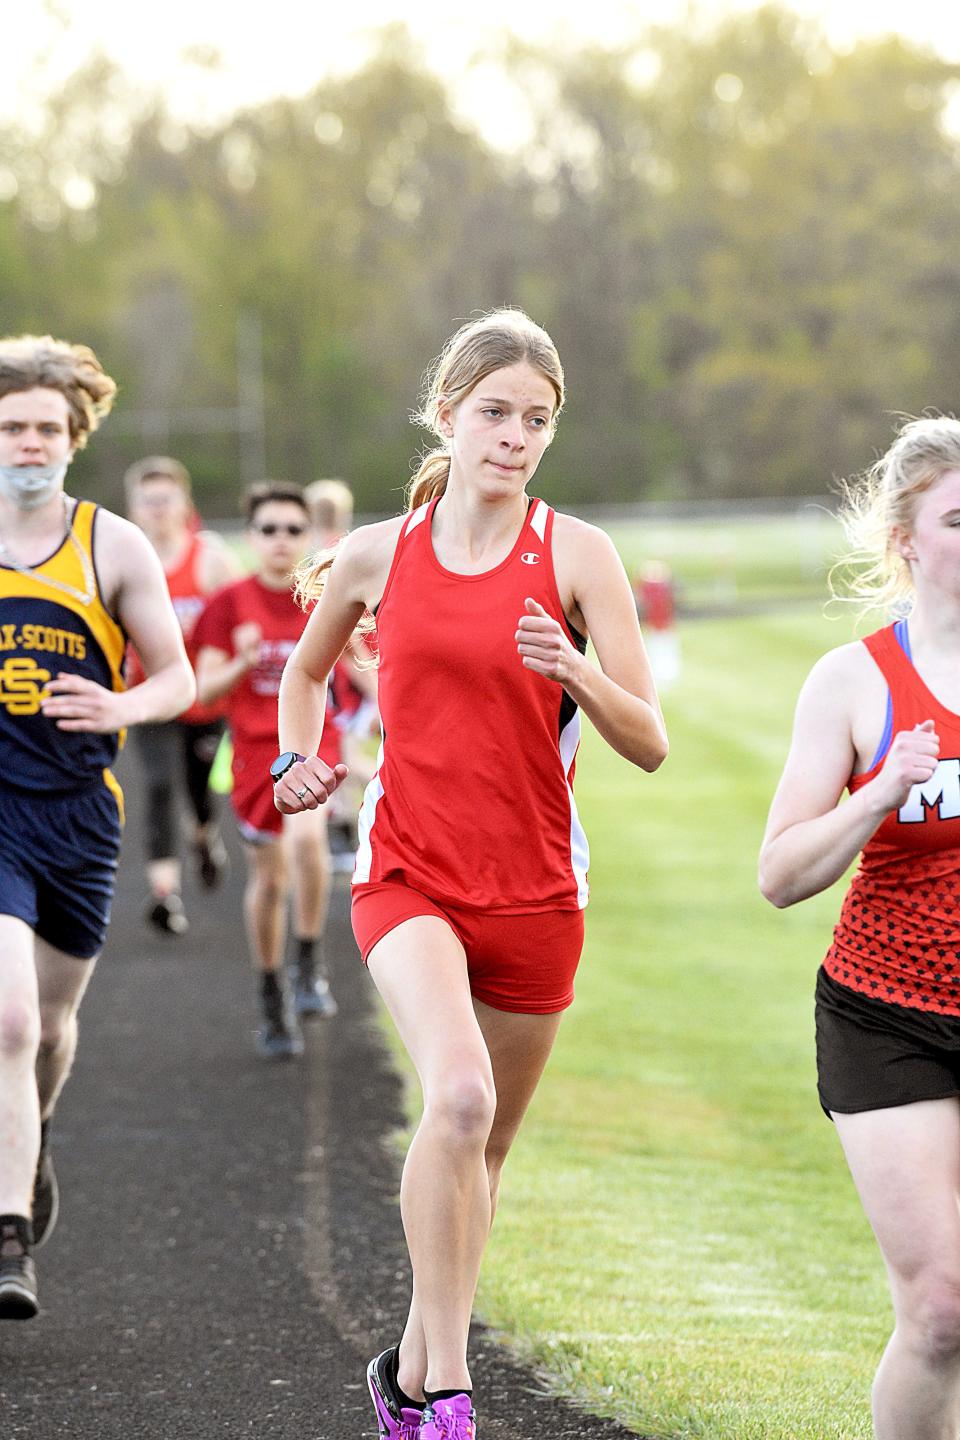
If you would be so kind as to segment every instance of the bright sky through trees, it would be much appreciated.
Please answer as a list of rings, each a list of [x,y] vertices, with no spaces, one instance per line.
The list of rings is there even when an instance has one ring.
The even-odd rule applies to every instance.
[[[216,120],[240,104],[255,103],[273,95],[302,93],[326,75],[354,70],[369,52],[371,33],[390,23],[405,23],[429,67],[454,78],[459,110],[480,128],[490,142],[507,147],[526,139],[523,105],[499,83],[494,59],[483,62],[507,32],[535,45],[566,47],[587,43],[613,45],[627,41],[650,24],[688,19],[697,26],[727,12],[755,8],[756,0],[703,0],[692,6],[684,0],[526,0],[481,0],[473,6],[451,6],[447,0],[407,0],[402,7],[388,0],[363,0],[356,6],[318,6],[314,0],[273,0],[269,7],[237,5],[233,0],[168,0],[160,7],[146,7],[123,0],[99,0],[94,8],[75,0],[47,0],[19,7],[17,20],[18,72],[26,79],[0,97],[0,117],[29,114],[31,96],[23,87],[51,89],[96,49],[108,54],[141,86],[161,88],[171,109],[184,118]],[[837,47],[892,32],[936,49],[949,60],[960,60],[960,6],[924,0],[793,0],[792,9],[817,21]],[[40,72],[28,62],[44,57]],[[215,55],[220,57],[219,69],[210,68]]]

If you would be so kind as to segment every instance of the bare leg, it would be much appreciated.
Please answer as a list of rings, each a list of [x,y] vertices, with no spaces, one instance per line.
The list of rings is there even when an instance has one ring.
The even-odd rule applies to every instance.
[[[76,1050],[78,1030],[77,1012],[95,966],[96,958],[83,960],[60,951],[37,937],[35,944],[36,967],[39,991],[41,1032],[36,1071],[42,1118],[47,1119],[51,1114],[72,1066]]]
[[[872,1394],[876,1440],[956,1440],[960,1431],[960,1114],[957,1099],[917,1103],[852,1115],[837,1114],[833,1117],[864,1208],[880,1245],[890,1281],[896,1325],[876,1375]]]
[[[326,921],[329,893],[330,865],[327,832],[327,815],[325,806],[315,810],[284,817],[284,843],[287,847],[293,876],[293,899],[292,914],[294,935],[299,939],[318,939],[323,932]]]
[[[152,895],[158,898],[165,898],[173,893],[180,894],[182,877],[180,860],[176,858],[163,858],[149,861],[146,868],[149,887]]]
[[[247,863],[248,875],[244,898],[244,912],[252,962],[258,971],[279,971],[282,966],[286,926],[286,904],[288,889],[288,874],[283,844],[277,841],[256,845],[247,843],[244,847]]]
[[[530,1015],[502,1012],[474,1000],[475,1011],[491,1060],[497,1100],[494,1121],[484,1152],[490,1195],[490,1218],[491,1226],[497,1206],[502,1168],[551,1052],[563,1014]],[[401,1351],[398,1378],[402,1388],[412,1398],[421,1399],[423,1379],[427,1370],[427,1352],[417,1293],[415,1287]]]
[[[418,1316],[414,1347],[426,1346],[427,1365],[420,1379],[430,1390],[470,1388],[466,1357],[467,1335],[479,1267],[490,1224],[490,1189],[483,1156],[495,1114],[495,1094],[490,1058],[470,999],[464,951],[448,924],[436,917],[417,917],[392,930],[370,953],[369,969],[418,1072],[424,1094],[424,1113],[404,1164],[401,1188],[401,1211],[412,1264]],[[399,1380],[410,1379],[405,1365]]]
[[[34,937],[28,925],[16,918],[0,915],[0,1213],[30,1216],[34,1179],[40,1145],[40,1117],[35,1070],[40,1033],[39,1003],[34,956]]]

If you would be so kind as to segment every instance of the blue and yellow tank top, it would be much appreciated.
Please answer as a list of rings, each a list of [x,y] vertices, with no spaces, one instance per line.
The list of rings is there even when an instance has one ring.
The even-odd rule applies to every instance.
[[[68,532],[56,552],[26,573],[0,562],[0,785],[36,792],[71,793],[99,781],[118,791],[109,769],[119,749],[120,735],[63,731],[39,709],[49,681],[62,673],[80,675],[116,692],[124,689],[123,667],[126,639],[122,626],[108,613],[100,594],[93,554],[93,541],[98,507],[90,501],[76,501]]]

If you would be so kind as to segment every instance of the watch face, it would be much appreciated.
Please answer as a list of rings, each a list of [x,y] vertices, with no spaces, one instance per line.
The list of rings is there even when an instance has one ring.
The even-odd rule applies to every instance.
[[[301,757],[295,752],[282,752],[274,761],[270,767],[270,773],[275,782],[280,779]]]

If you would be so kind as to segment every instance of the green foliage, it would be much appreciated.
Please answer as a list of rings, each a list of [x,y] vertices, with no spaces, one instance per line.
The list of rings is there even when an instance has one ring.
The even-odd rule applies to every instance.
[[[421,371],[462,317],[502,303],[523,304],[553,332],[567,367],[570,402],[550,460],[555,496],[570,503],[657,497],[824,493],[833,475],[862,468],[891,437],[891,412],[953,407],[960,334],[953,298],[960,282],[958,139],[943,124],[957,69],[897,39],[833,55],[817,32],[783,9],[771,6],[701,29],[679,22],[622,51],[535,52],[505,47],[501,66],[535,113],[535,139],[518,154],[499,154],[456,119],[448,87],[423,68],[403,27],[389,27],[366,66],[296,99],[273,100],[203,128],[174,123],[159,100],[138,94],[101,58],[51,96],[41,126],[0,131],[0,222],[4,330],[47,329],[94,343],[123,385],[117,416],[80,465],[86,487],[115,502],[122,466],[146,448],[175,448],[195,472],[205,509],[234,514],[238,479],[262,463],[254,442],[202,418],[237,405],[238,326],[260,322],[268,470],[305,481],[324,471],[351,477],[364,510],[392,509],[418,442],[407,423]]]

